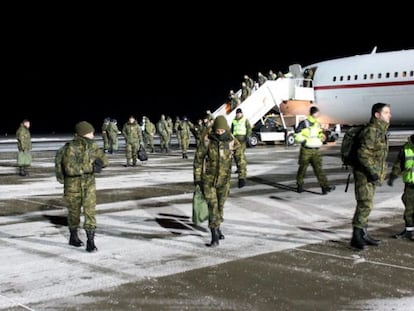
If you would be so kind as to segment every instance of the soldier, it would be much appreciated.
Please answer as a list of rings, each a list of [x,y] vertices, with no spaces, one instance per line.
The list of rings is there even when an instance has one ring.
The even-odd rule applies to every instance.
[[[156,132],[156,130],[155,126],[150,120],[148,117],[145,116],[143,117],[144,121],[144,125],[143,136],[146,143],[145,148],[148,143],[151,149],[151,153],[154,153],[155,150],[154,145],[154,136]]]
[[[322,167],[322,156],[320,150],[320,148],[323,143],[324,135],[318,120],[319,114],[320,113],[318,108],[314,106],[310,107],[310,115],[308,115],[306,119],[300,122],[295,130],[295,141],[301,144],[298,162],[299,166],[296,177],[297,187],[297,192],[302,193],[304,190],[303,186],[305,174],[310,163],[311,165],[324,195],[335,189],[335,186],[328,185],[328,181]]]
[[[206,245],[214,247],[219,245],[219,240],[225,238],[221,231],[220,226],[223,221],[223,213],[224,205],[229,194],[230,188],[232,161],[234,158],[239,168],[238,181],[238,187],[241,188],[245,186],[246,170],[246,162],[243,162],[240,143],[231,133],[226,118],[220,115],[215,118],[211,131],[206,133],[201,139],[200,143],[197,146],[193,164],[193,169],[194,185],[199,185],[203,192],[208,203],[209,215],[208,225],[211,232],[211,243]]]
[[[367,229],[368,221],[368,217],[373,207],[373,198],[375,193],[376,185],[382,183],[386,175],[386,161],[388,153],[388,145],[387,132],[391,117],[390,105],[383,103],[377,103],[372,106],[370,120],[368,124],[362,131],[360,135],[360,145],[357,151],[358,159],[358,163],[353,168],[353,172],[355,183],[355,190],[356,206],[352,222],[353,230],[350,246],[358,251],[365,249],[367,245],[379,245],[380,241],[369,236]]]
[[[27,176],[28,174],[27,168],[31,166],[32,158],[31,154],[32,146],[30,128],[31,123],[28,119],[24,119],[20,124],[20,125],[16,132],[17,145],[18,149],[18,155],[17,164],[19,168],[19,176]]]
[[[126,162],[125,167],[136,166],[137,164],[138,148],[143,145],[143,140],[142,131],[134,116],[131,115],[128,120],[123,126],[122,133],[125,139],[126,147]]]
[[[404,212],[403,216],[405,224],[405,228],[399,233],[393,236],[396,238],[403,238],[414,241],[414,237],[413,233],[414,229],[414,135],[411,135],[406,143],[401,148],[395,161],[394,162],[390,176],[388,180],[388,186],[393,186],[394,179],[395,180],[401,173],[404,184],[404,191],[402,197],[402,201],[404,205]]]
[[[105,154],[94,141],[94,129],[92,125],[84,120],[75,125],[75,135],[64,150],[62,157],[62,164],[64,176],[64,196],[68,209],[68,225],[70,233],[69,244],[76,247],[81,247],[84,243],[78,238],[78,228],[80,223],[81,209],[83,207],[84,222],[83,227],[85,229],[87,237],[87,242],[86,251],[92,252],[97,250],[94,240],[96,227],[97,227],[95,214],[96,200],[96,192],[95,173],[100,173],[102,169],[108,165],[108,160]]]
[[[236,113],[236,115],[232,122],[231,129],[232,134],[234,135],[236,139],[240,142],[241,146],[243,162],[247,162],[245,152],[247,145],[248,138],[251,136],[252,128],[250,121],[245,117],[244,116],[241,108],[237,108]],[[237,166],[237,172],[239,168]]]
[[[109,135],[108,130],[109,128],[110,118],[108,117],[104,119],[101,129],[103,142],[103,148],[105,153],[107,153],[109,149]]]
[[[245,82],[242,82],[241,87],[241,92],[240,101],[242,102],[248,98],[251,94],[252,93],[252,89],[249,88]]]
[[[176,116],[176,119],[174,123],[174,132],[176,135],[177,140],[178,144],[178,146],[181,150],[181,136],[179,132],[180,124],[181,126],[181,121],[179,116]]]
[[[184,116],[180,123],[179,127],[177,129],[177,137],[180,137],[182,156],[183,159],[188,159],[187,153],[189,145],[191,134],[191,129],[193,125],[188,119],[188,118]]]
[[[160,137],[160,148],[161,153],[165,150],[166,153],[170,152],[169,151],[170,136],[169,131],[169,126],[166,119],[164,114],[162,114],[159,121],[157,123],[157,130]]]
[[[109,140],[109,153],[111,154],[115,151],[117,151],[119,147],[118,134],[120,134],[120,132],[117,125],[117,120],[115,119],[111,119],[107,132],[108,132]]]

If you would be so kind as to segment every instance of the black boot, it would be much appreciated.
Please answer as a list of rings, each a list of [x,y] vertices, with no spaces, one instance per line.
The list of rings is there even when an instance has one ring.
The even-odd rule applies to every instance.
[[[69,244],[70,245],[77,247],[83,246],[85,244],[79,239],[78,235],[78,231],[77,228],[73,228],[75,229],[70,229],[70,233]]]
[[[91,229],[90,230],[86,230],[87,238],[87,242],[86,251],[91,252],[97,251],[97,247],[96,247],[94,242],[95,230]]]
[[[210,244],[206,244],[206,246],[211,247],[215,247],[219,245],[219,237],[217,232],[217,228],[210,228],[211,232],[211,242]]]
[[[27,173],[24,167],[20,167],[19,174],[21,176],[26,176],[27,174]]]
[[[399,233],[394,235],[393,237],[397,239],[406,239],[414,241],[414,238],[412,233],[414,232],[412,231],[408,231],[405,229]]]
[[[369,234],[367,230],[367,227],[364,227],[363,230],[363,238],[367,245],[379,246],[377,245],[379,245],[381,241],[377,239],[372,238]]]
[[[298,193],[302,193],[304,191],[303,184],[297,184],[297,191]]]
[[[357,250],[362,250],[366,249],[367,245],[367,244],[363,238],[364,231],[361,228],[353,227],[353,231],[352,238],[350,244],[351,247]]]
[[[329,186],[325,186],[321,187],[322,191],[322,194],[325,195],[329,192],[330,192],[336,189],[335,185],[327,185]]]
[[[225,238],[225,237],[222,233],[220,227],[218,227],[217,230],[217,232],[219,240],[224,240]]]

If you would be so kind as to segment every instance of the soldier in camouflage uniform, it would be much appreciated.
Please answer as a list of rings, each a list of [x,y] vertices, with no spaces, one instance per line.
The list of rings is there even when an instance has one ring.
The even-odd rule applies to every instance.
[[[220,226],[223,221],[223,213],[224,205],[229,194],[230,188],[232,161],[234,158],[240,169],[238,175],[238,188],[244,187],[246,176],[246,164],[243,160],[241,152],[241,147],[240,143],[231,133],[229,126],[225,117],[221,115],[215,118],[211,131],[205,134],[197,146],[193,164],[193,169],[194,185],[199,185],[203,192],[208,203],[209,215],[208,225],[211,232],[211,243],[206,245],[213,247],[219,245],[219,240],[225,238],[221,231]]]
[[[126,167],[132,166],[136,166],[137,162],[138,152],[139,147],[143,146],[143,140],[142,131],[134,116],[130,116],[127,122],[123,125],[122,132],[125,139],[126,147]]]
[[[111,154],[119,149],[119,144],[118,135],[120,132],[117,125],[117,120],[115,119],[111,119],[108,130],[109,140],[109,153]]]
[[[155,149],[154,148],[154,136],[156,132],[156,130],[155,125],[152,123],[148,117],[144,116],[144,128],[143,133],[144,139],[146,142],[147,145],[148,143],[151,149],[151,153],[154,153]]]
[[[162,153],[165,149],[166,154],[167,153],[169,152],[170,136],[169,131],[169,126],[166,119],[164,114],[162,114],[159,121],[157,123],[157,130],[160,137],[160,148]]]
[[[355,196],[357,203],[352,222],[353,232],[350,244],[353,249],[360,250],[365,249],[367,245],[379,245],[380,241],[369,236],[367,229],[369,215],[373,207],[373,199],[377,184],[380,185],[384,180],[386,176],[386,161],[388,153],[388,145],[387,132],[391,117],[391,112],[389,104],[377,103],[372,106],[370,122],[362,131],[359,137],[360,141],[360,145],[357,151],[358,159],[358,163],[353,167],[353,172],[355,183]]]
[[[300,193],[304,191],[303,187],[305,174],[309,164],[311,165],[324,195],[335,189],[335,185],[329,185],[326,175],[323,171],[322,162],[322,155],[320,149],[324,139],[325,138],[318,119],[319,113],[319,109],[313,105],[310,109],[310,115],[304,120],[299,123],[295,130],[295,141],[301,144],[298,162],[299,165],[296,178],[297,186],[297,192]]]
[[[176,134],[177,144],[178,142],[178,146],[181,150],[181,136],[179,132],[180,124],[181,126],[181,121],[179,117],[180,116],[176,116],[176,119],[174,123],[174,133]]]
[[[414,135],[411,135],[408,140],[400,149],[397,157],[394,162],[390,176],[388,180],[388,185],[392,186],[395,179],[402,174],[404,185],[404,191],[401,199],[404,205],[404,212],[403,216],[405,224],[405,228],[399,233],[394,236],[396,238],[402,238],[414,241],[414,167]]]
[[[70,233],[69,244],[79,248],[83,243],[78,236],[78,228],[80,224],[81,209],[83,206],[84,221],[83,228],[85,229],[87,237],[87,242],[86,251],[91,252],[98,250],[94,242],[95,231],[97,226],[95,214],[96,216],[96,192],[95,173],[99,173],[102,169],[108,165],[108,159],[104,153],[93,140],[94,136],[94,129],[92,125],[84,120],[76,124],[75,129],[76,133],[72,141],[69,142],[65,148],[62,158],[62,164],[64,176],[64,198],[67,204],[68,210],[68,225]]]
[[[103,148],[105,153],[108,152],[109,148],[109,135],[108,131],[109,127],[110,119],[108,116],[107,118],[105,118],[101,128],[102,137],[103,141]]]
[[[189,121],[187,117],[183,117],[184,118],[180,121],[180,125],[177,128],[177,137],[180,137],[182,156],[183,159],[188,159],[187,151],[188,151],[190,141],[191,133],[191,129],[194,125]]]
[[[20,125],[16,132],[17,145],[19,154],[17,164],[19,168],[19,175],[24,176],[28,175],[27,169],[31,164],[31,154],[32,146],[30,128],[30,122],[28,119],[24,119],[20,124]]]

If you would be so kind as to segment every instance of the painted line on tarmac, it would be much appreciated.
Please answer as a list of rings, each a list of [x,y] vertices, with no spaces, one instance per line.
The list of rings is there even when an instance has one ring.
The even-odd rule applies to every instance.
[[[29,307],[16,301],[13,299],[7,297],[1,294],[0,293],[0,297],[4,298],[9,301],[16,305],[21,307],[27,310],[31,311],[35,311],[36,310],[32,309]]]
[[[301,249],[294,249],[297,251],[305,252],[310,253],[317,254],[325,256],[337,258],[341,259],[352,260],[356,263],[362,263],[362,262],[389,267],[401,269],[405,270],[414,271],[414,268],[403,266],[391,264],[368,260],[366,260],[362,257],[358,256],[352,256],[350,257],[332,254],[328,253],[309,250]]]

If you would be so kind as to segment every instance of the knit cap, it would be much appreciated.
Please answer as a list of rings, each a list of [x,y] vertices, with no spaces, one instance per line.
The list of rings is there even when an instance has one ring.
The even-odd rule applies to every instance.
[[[84,136],[84,135],[95,131],[94,128],[89,122],[85,121],[80,121],[82,122],[78,122],[75,127],[75,132],[80,136]]]
[[[213,129],[214,131],[218,129],[223,129],[227,131],[229,131],[229,127],[228,123],[226,119],[223,115],[220,115],[216,117],[213,124]]]

